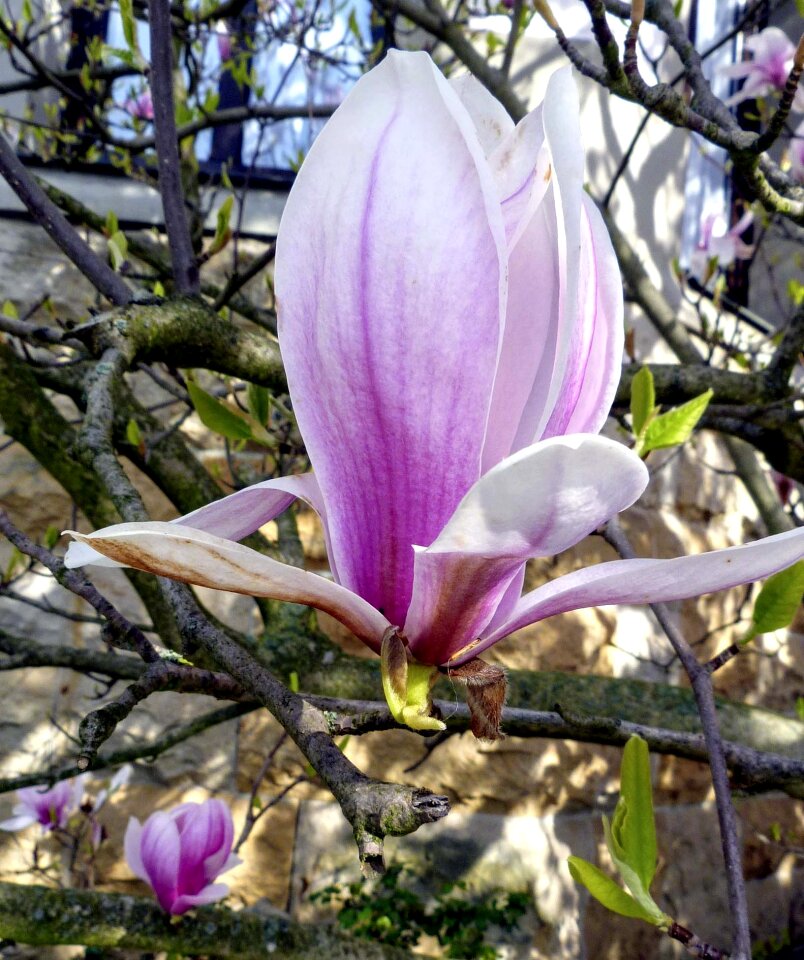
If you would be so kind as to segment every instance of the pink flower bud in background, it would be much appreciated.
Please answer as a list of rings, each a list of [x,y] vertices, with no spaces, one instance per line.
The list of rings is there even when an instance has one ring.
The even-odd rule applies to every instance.
[[[150,90],[146,89],[139,94],[136,98],[130,98],[125,101],[123,108],[134,118],[145,121],[152,121],[154,117],[153,102]]]
[[[727,67],[720,71],[723,75],[737,79],[746,78],[741,90],[725,102],[729,105],[734,105],[748,99],[765,96],[776,91],[781,92],[784,88],[791,70],[796,49],[793,43],[782,30],[776,27],[768,27],[755,35],[748,37],[745,42],[745,49],[753,55],[752,59]],[[793,103],[793,109],[800,112],[804,110],[804,90],[800,86]]]
[[[741,240],[741,234],[753,223],[753,214],[749,209],[731,228],[727,228],[727,219],[721,214],[708,214],[701,221],[699,241],[690,261],[690,272],[702,284],[706,284],[712,275],[711,261],[716,259],[716,267],[727,269],[732,266],[737,259],[746,260],[753,255],[754,247]]]
[[[174,915],[180,915],[195,907],[215,902],[229,894],[228,885],[214,882],[217,876],[240,864],[242,860],[231,853],[234,835],[231,812],[221,800],[211,799],[201,803],[185,803],[167,812],[155,812],[142,824],[135,818],[130,818],[125,837],[125,854],[128,865],[137,876],[150,885],[163,909]]]
[[[18,800],[12,811],[12,817],[0,823],[0,830],[9,831],[18,831],[37,823],[41,825],[44,833],[55,828],[65,828],[70,817],[80,806],[84,791],[85,774],[76,778],[59,782],[52,789],[47,789],[43,786],[28,787],[17,791],[16,795]]]
[[[221,23],[218,27],[217,38],[217,45],[220,58],[222,62],[231,58],[232,54],[232,42],[231,37],[225,24]]]

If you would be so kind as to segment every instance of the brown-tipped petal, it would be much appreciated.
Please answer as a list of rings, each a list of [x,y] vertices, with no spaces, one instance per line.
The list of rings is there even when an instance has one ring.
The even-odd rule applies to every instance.
[[[319,576],[268,558],[247,547],[187,526],[160,522],[116,524],[89,535],[66,531],[77,540],[90,546],[105,556],[131,567],[185,582],[238,593],[310,605],[331,614],[378,653],[383,635],[390,625],[380,612],[349,590]]]

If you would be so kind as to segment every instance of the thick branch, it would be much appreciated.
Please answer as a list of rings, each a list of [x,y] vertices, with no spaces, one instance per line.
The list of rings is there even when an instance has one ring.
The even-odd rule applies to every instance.
[[[404,835],[412,832],[425,823],[440,819],[449,812],[449,803],[446,797],[436,796],[425,790],[371,779],[356,768],[334,744],[327,718],[323,713],[285,687],[251,655],[215,628],[201,614],[190,592],[184,585],[165,580],[162,585],[176,613],[185,642],[192,648],[200,646],[247,691],[251,691],[270,711],[291,737],[333,794],[353,829],[362,863],[366,872],[383,871],[383,840],[386,835]]]
[[[127,895],[74,890],[56,890],[38,886],[0,883],[0,937],[32,945],[78,944],[100,948],[124,948],[186,956],[213,955],[230,960],[262,960],[271,955],[287,960],[409,960],[411,954],[373,941],[356,940],[327,925],[298,923],[278,912],[233,911],[219,906],[202,908],[176,922],[150,899]]]

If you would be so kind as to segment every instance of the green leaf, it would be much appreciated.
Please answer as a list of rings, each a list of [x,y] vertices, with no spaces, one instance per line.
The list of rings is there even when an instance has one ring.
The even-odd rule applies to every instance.
[[[655,392],[653,375],[648,367],[642,367],[632,380],[630,406],[633,433],[639,437],[655,410]]]
[[[266,426],[270,412],[270,396],[269,392],[266,388],[252,383],[248,383],[247,388],[247,403],[249,411],[256,421],[262,426]]]
[[[126,439],[129,444],[134,447],[139,448],[142,442],[142,436],[137,422],[133,419],[129,419],[126,428]]]
[[[115,212],[110,210],[107,214],[105,222],[105,228],[108,236],[111,236],[118,232],[119,226],[118,218]]]
[[[763,585],[755,601],[749,633],[743,643],[758,635],[787,627],[792,621],[804,595],[804,559],[768,578]]]
[[[646,742],[638,736],[632,736],[624,748],[621,767],[620,803],[625,807],[618,838],[624,853],[624,859],[635,871],[641,880],[645,890],[649,890],[656,871],[657,859],[657,846],[653,806],[649,751]]]
[[[208,257],[217,253],[228,243],[231,236],[230,223],[234,197],[230,194],[224,200],[218,209],[216,217],[216,231],[212,242],[208,252]]]
[[[294,693],[299,693],[299,677],[297,671],[291,671],[289,675],[288,684],[290,690]]]
[[[251,428],[247,422],[230,408],[205,391],[192,380],[187,380],[187,386],[191,401],[203,424],[215,432],[231,440],[249,440],[252,434]]]
[[[115,270],[119,270],[127,260],[128,248],[127,240],[124,234],[119,230],[108,238],[107,244],[108,248],[110,262]]]
[[[50,525],[46,529],[43,538],[43,543],[48,550],[52,550],[60,538],[61,534],[58,526]]]
[[[711,389],[684,404],[654,418],[646,429],[643,446],[643,454],[655,449],[660,449],[675,446],[683,443],[689,438],[708,405],[713,393]]]
[[[133,6],[133,0],[118,0],[119,10],[125,39],[129,50],[133,52],[138,51],[137,34],[136,21],[134,17]]]
[[[594,865],[583,859],[575,856],[569,856],[568,861],[570,873],[575,881],[585,887],[593,897],[609,910],[620,915],[637,919],[653,924],[655,918],[642,908],[632,896],[618,885],[615,881]]]
[[[353,6],[349,13],[348,22],[348,28],[360,44],[363,45],[364,41],[362,36],[357,18],[356,10]]]
[[[12,319],[18,319],[19,316],[17,308],[13,301],[7,299],[3,302],[2,309],[2,313],[3,315]]]

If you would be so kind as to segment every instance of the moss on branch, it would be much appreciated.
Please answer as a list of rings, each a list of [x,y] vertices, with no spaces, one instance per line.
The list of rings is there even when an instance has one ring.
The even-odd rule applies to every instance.
[[[69,944],[105,948],[126,948],[191,956],[199,955],[220,957],[229,960],[262,960],[271,955],[290,960],[406,960],[410,953],[375,942],[354,939],[327,925],[301,924],[278,912],[235,911],[219,906],[201,908],[174,921],[151,900],[141,897],[92,891],[60,890],[0,882],[0,937],[21,943],[35,945]]]

